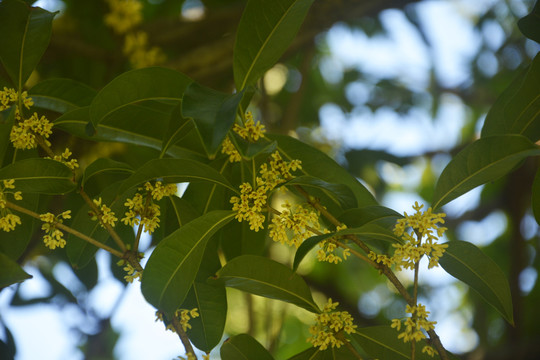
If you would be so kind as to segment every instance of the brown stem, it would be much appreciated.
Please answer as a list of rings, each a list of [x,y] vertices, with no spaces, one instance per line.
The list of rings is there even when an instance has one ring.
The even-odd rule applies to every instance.
[[[85,192],[81,187],[80,194],[88,205],[89,205],[92,210],[98,217],[100,222],[105,228],[116,243],[124,253],[128,250],[123,242],[119,236],[110,224],[104,223],[101,220],[102,214],[99,208],[95,205],[93,201]]]
[[[104,244],[82,233],[59,222],[55,222],[54,225],[55,227],[78,237],[86,241],[95,246],[105,250],[118,257],[121,258],[123,257],[123,253]],[[7,207],[16,211],[26,214],[35,218],[41,220],[40,214],[34,212],[25,208],[19,206],[8,201],[6,203]]]
[[[172,322],[172,324],[182,343],[184,347],[187,354],[192,354],[194,358],[194,359],[198,359],[191,344],[187,335],[183,329],[177,317],[173,315]]]

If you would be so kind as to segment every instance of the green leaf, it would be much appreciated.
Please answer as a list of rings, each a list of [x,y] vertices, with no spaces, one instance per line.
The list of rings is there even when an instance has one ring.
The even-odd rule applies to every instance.
[[[21,225],[17,225],[14,230],[7,232],[2,232],[0,239],[0,251],[13,259],[18,259],[24,252],[28,245],[37,226],[35,224],[39,222],[40,227],[42,223],[29,215],[16,212],[16,215],[20,217]],[[23,200],[14,201],[15,204],[32,211],[37,212],[40,194],[23,193]]]
[[[338,219],[349,227],[359,227],[371,223],[377,223],[383,225],[394,226],[397,220],[403,217],[402,215],[393,210],[383,206],[368,206],[359,208],[349,209],[340,215]]]
[[[181,227],[160,242],[152,253],[144,270],[141,285],[141,290],[147,301],[158,309],[165,312],[169,319],[183,302],[189,291],[199,269],[206,245],[211,236],[233,218],[235,214],[230,211],[212,211],[196,219]]]
[[[63,194],[72,191],[75,187],[73,180],[73,173],[67,166],[57,161],[49,159],[33,158],[19,161],[0,169],[0,180],[7,179],[15,179],[15,191],[20,191],[30,193],[55,194]]]
[[[411,359],[411,347],[410,343],[404,343],[402,339],[398,339],[399,332],[395,329],[388,326],[374,326],[370,327],[358,328],[355,334],[351,335],[352,339],[361,346],[363,350],[373,357],[383,360],[390,360]],[[428,343],[424,340],[416,344],[415,359],[422,360],[433,360],[434,358],[422,352],[422,348]]]
[[[233,64],[234,78],[237,90],[242,90],[253,84],[269,69],[278,61],[296,35],[311,5],[314,0],[277,0],[273,1],[255,0],[249,0],[239,22],[234,51]]]
[[[90,120],[89,113],[89,107],[80,108],[69,112],[61,116],[54,121],[55,127],[79,137],[96,141],[112,141],[121,142],[144,146],[160,150],[162,149],[164,137],[168,128],[174,106],[155,101],[147,101],[142,103],[126,106],[113,113],[101,122],[90,137],[87,133],[85,128]],[[199,159],[206,159],[206,153],[203,157],[204,149],[200,143],[196,150],[186,149],[192,139],[199,136],[185,136],[182,142],[183,149],[173,145],[167,149],[167,154],[176,157]]]
[[[100,174],[107,173],[121,173],[129,175],[134,172],[132,168],[128,164],[107,158],[99,158],[89,165],[85,169],[81,183],[83,187],[87,183],[89,179]]]
[[[540,154],[540,150],[524,136],[518,135],[498,135],[479,139],[466,147],[453,158],[443,171],[435,187],[433,203],[433,209],[436,209],[476,187],[487,182],[496,180],[510,172],[526,157]]]
[[[169,122],[168,129],[163,139],[161,152],[160,157],[164,155],[170,147],[179,141],[187,135],[194,127],[193,121],[188,119],[184,119],[181,114],[181,107],[178,103],[174,108],[170,116]]]
[[[354,360],[358,359],[348,348],[347,346],[343,346],[339,348],[331,347],[322,351],[317,348],[313,347],[309,348],[304,351],[289,358],[288,360]]]
[[[537,1],[533,9],[529,14],[522,18],[518,20],[518,26],[521,32],[528,38],[540,43],[540,2]]]
[[[284,265],[265,257],[250,255],[242,255],[231,260],[220,270],[212,280],[233,288],[248,292],[253,294],[294,304],[309,311],[319,313],[320,310],[313,300],[310,289],[305,282],[300,276]]]
[[[32,98],[35,106],[40,108],[63,113],[76,109],[80,107],[89,106],[97,92],[93,89],[86,85],[77,81],[69,79],[49,79],[40,82],[30,89],[28,93]]]
[[[311,237],[305,240],[296,251],[293,266],[293,270],[296,271],[300,263],[310,250],[320,242],[331,237],[350,235],[354,234],[360,239],[364,241],[381,241],[389,243],[399,243],[400,239],[393,234],[393,232],[379,225],[371,223],[372,224],[368,224],[355,228],[350,228],[331,233]]]
[[[127,72],[115,78],[100,91],[95,97],[90,107],[90,118],[94,128],[105,118],[115,112],[127,106],[146,100],[171,100],[177,102],[181,101],[184,91],[192,80],[183,74],[173,70],[159,67],[150,67],[148,68],[138,69]]]
[[[297,159],[302,161],[302,171],[305,175],[309,175],[323,180],[329,183],[338,184],[343,184],[353,191],[358,206],[378,205],[373,196],[359,181],[342,167],[324,153],[300,141],[289,136],[271,134],[266,136],[278,142],[278,149],[286,156],[286,160]]]
[[[210,157],[213,158],[221,146],[224,139],[234,123],[238,106],[243,97],[243,92],[232,94],[222,93],[203,86],[193,81],[186,89],[182,102],[182,113],[184,117],[189,117],[193,119],[200,134],[203,142]]]
[[[20,265],[3,253],[0,252],[0,289],[5,287],[16,283],[21,282],[27,279],[32,278],[32,276],[25,272]]]
[[[159,179],[163,181],[177,183],[182,182],[205,181],[211,182],[220,185],[237,192],[237,190],[216,170],[207,165],[194,160],[184,159],[174,159],[169,158],[165,159],[156,159],[149,161],[136,170],[134,174],[125,180],[121,188],[119,189],[120,193],[148,181]]]
[[[259,342],[249,335],[245,334],[239,334],[225,341],[220,350],[220,355],[222,360],[249,360],[253,359],[262,360],[274,360],[272,356]]]
[[[512,301],[509,284],[503,271],[499,268],[495,262],[474,245],[468,242],[462,241],[450,241],[444,254],[439,261],[440,265],[451,275],[467,284],[476,291],[490,304],[511,324],[513,324],[513,314]]]
[[[527,69],[520,73],[507,89],[502,93],[488,113],[482,131],[482,137],[494,135],[515,134],[519,134],[524,136],[535,142],[540,139],[540,96],[537,95],[540,93],[540,54],[538,54]]]
[[[347,185],[341,184],[332,184],[312,176],[304,175],[305,176],[300,176],[293,179],[283,185],[294,188],[295,185],[311,188],[317,188],[322,190],[337,204],[343,208],[352,208],[357,206],[356,199],[353,192]]]
[[[535,218],[538,224],[540,224],[540,170],[538,170],[535,177],[532,187],[532,210]]]
[[[0,166],[6,163],[11,163],[11,158],[7,159],[8,156],[13,152],[13,148],[12,144],[10,140],[10,134],[14,123],[15,115],[15,107],[12,107],[4,112],[0,112]]]
[[[0,44],[0,58],[7,72],[18,89],[22,89],[26,81],[39,62],[49,43],[52,29],[52,20],[56,13],[51,13],[43,9],[35,7],[30,7],[22,1],[16,0],[5,0],[0,3]]]

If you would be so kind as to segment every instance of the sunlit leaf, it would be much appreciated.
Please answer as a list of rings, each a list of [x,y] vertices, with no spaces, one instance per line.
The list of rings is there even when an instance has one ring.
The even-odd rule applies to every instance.
[[[251,0],[247,4],[238,27],[234,51],[233,66],[236,88],[241,90],[253,84],[269,69],[278,61],[296,35],[311,5],[314,0],[277,0],[273,1]]]
[[[226,94],[203,86],[193,81],[186,89],[182,102],[182,115],[193,119],[200,134],[203,142],[210,157],[214,157],[235,121],[238,106],[243,97],[243,92],[239,92],[234,94]]]
[[[21,282],[27,279],[32,278],[32,276],[25,272],[19,264],[5,254],[0,252],[0,289],[5,287],[16,283]]]
[[[212,280],[233,288],[248,292],[253,294],[294,304],[312,312],[320,312],[319,308],[313,301],[310,289],[305,282],[300,276],[284,265],[275,261],[262,256],[248,255],[244,255],[235,258],[228,262],[216,275]]]
[[[97,92],[93,89],[86,85],[77,81],[69,79],[47,79],[33,86],[28,92],[33,101],[35,106],[40,108],[63,113],[82,107],[89,105]]]
[[[259,342],[249,335],[245,334],[239,334],[225,341],[220,350],[220,355],[222,360],[249,360],[253,359],[262,360],[274,360],[272,356]]]
[[[14,179],[15,183],[16,191],[32,193],[55,194],[63,194],[72,191],[75,187],[73,180],[73,173],[67,166],[57,161],[49,159],[33,158],[19,161],[0,169],[0,180],[5,179]]]
[[[234,217],[234,213],[230,211],[212,211],[184,225],[161,241],[155,249],[147,262],[143,275],[141,286],[141,290],[147,301],[158,309],[165,312],[169,319],[177,308],[182,304],[190,289],[197,273],[208,241],[213,234],[230,221]]]
[[[435,187],[433,203],[434,210],[474,188],[487,182],[496,180],[510,172],[526,157],[540,154],[540,150],[524,136],[518,135],[498,135],[479,139],[466,147],[453,158],[443,171]]]
[[[462,281],[476,291],[490,304],[511,324],[513,324],[513,310],[510,289],[506,276],[496,263],[473,244],[463,241],[450,241],[444,255],[440,258],[439,263],[449,274]]]
[[[181,101],[185,89],[191,83],[191,79],[179,72],[169,69],[158,67],[151,67],[149,68],[137,69],[125,73],[115,78],[100,91],[95,97],[90,107],[90,118],[94,128],[104,119],[108,116],[124,107],[148,100],[171,100],[177,102]]]
[[[0,3],[0,44],[0,58],[3,65],[7,72],[18,89],[22,89],[26,81],[39,62],[49,43],[52,29],[52,20],[56,13],[52,13],[37,7],[29,7],[25,2],[18,0],[5,0]]]

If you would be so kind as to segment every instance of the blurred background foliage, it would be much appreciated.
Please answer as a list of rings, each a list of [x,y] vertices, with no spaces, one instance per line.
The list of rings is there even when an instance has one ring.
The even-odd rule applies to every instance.
[[[532,10],[534,1],[520,0],[447,1],[375,0],[316,0],[300,32],[278,65],[266,74],[255,95],[252,108],[271,131],[295,136],[327,152],[372,190],[380,202],[399,211],[407,210],[415,199],[429,204],[436,179],[453,154],[478,137],[486,113],[502,91],[539,50],[538,44],[528,39],[518,30],[517,21]],[[539,237],[537,224],[532,216],[530,188],[537,166],[537,160],[529,160],[506,178],[486,185],[448,207],[447,238],[471,241],[482,248],[508,274],[515,308],[515,327],[507,324],[473,292],[438,272],[423,280],[422,294],[439,326],[443,343],[463,359],[538,359],[540,334],[540,287],[537,282]],[[160,47],[166,56],[163,66],[173,68],[214,89],[233,92],[232,54],[236,28],[246,1],[240,0],[150,0],[144,2],[144,21],[140,27],[149,34],[149,44]],[[122,52],[122,39],[102,22],[109,9],[105,1],[58,0],[37,2],[50,10],[62,10],[55,18],[51,43],[27,87],[45,79],[60,77],[78,80],[97,90],[131,66]],[[122,303],[122,295],[109,311],[95,311],[90,300],[98,287],[98,262],[94,261],[82,269],[71,269],[62,250],[48,254],[37,237],[18,261],[29,266],[50,288],[43,297],[26,297],[13,285],[9,305],[2,310],[44,303],[60,308],[73,304],[79,320],[70,325],[76,333],[77,345],[86,359],[125,358],[114,349],[120,334],[109,321]],[[353,261],[336,266],[308,261],[300,270],[311,287],[338,302],[357,319],[359,326],[385,323],[397,316],[404,305],[374,271]],[[245,331],[255,336],[281,360],[306,347],[307,326],[303,311],[275,302],[231,291],[228,336]],[[67,143],[84,165],[97,157],[144,158],[151,150],[129,145],[94,143],[60,134],[53,142],[62,148]],[[292,254],[277,244],[267,250],[277,259],[290,263]],[[417,64],[403,61],[399,43],[420,58]],[[440,39],[440,33],[462,45],[459,56],[451,56],[456,47]],[[117,281],[125,285],[121,269],[113,263],[109,266]],[[7,326],[3,332],[2,347],[14,346]],[[446,14],[462,21],[447,29]],[[0,85],[8,85],[4,71],[0,68]],[[390,51],[377,51],[384,44]],[[427,11],[438,5],[442,11]],[[99,266],[110,262],[105,256]],[[454,75],[447,69],[459,68]]]

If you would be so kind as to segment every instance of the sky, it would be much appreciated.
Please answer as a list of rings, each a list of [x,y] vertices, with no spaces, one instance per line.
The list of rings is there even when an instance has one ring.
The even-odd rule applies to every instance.
[[[470,18],[474,18],[496,0],[425,1],[418,4],[421,22],[428,30],[433,47],[428,50],[417,32],[398,10],[387,10],[382,15],[382,23],[388,30],[388,36],[371,38],[338,24],[329,31],[326,38],[331,53],[319,65],[328,83],[339,81],[343,70],[356,67],[379,78],[396,77],[405,84],[421,91],[429,86],[429,69],[433,64],[437,75],[446,86],[455,86],[467,81],[469,76],[465,65],[469,57],[477,51],[483,35],[472,28]],[[466,108],[457,97],[449,96],[444,98],[435,120],[426,112],[419,110],[403,118],[384,108],[374,113],[365,110],[362,100],[371,89],[364,84],[354,83],[346,92],[358,104],[351,114],[346,114],[335,104],[327,104],[319,110],[321,125],[329,139],[336,140],[348,147],[382,149],[401,155],[416,155],[428,150],[446,150],[460,141],[460,133],[466,114]],[[89,295],[90,308],[104,316],[118,307],[112,319],[112,327],[122,334],[115,351],[119,360],[158,359],[168,360],[184,354],[178,338],[172,333],[164,331],[162,324],[155,322],[154,310],[142,297],[139,284],[128,285],[125,292],[104,266],[100,266],[100,285]],[[28,306],[21,309],[8,306],[14,291],[12,287],[0,292],[0,313],[17,341],[18,353],[16,360],[39,360],[83,359],[82,353],[76,348],[78,339],[73,327],[86,319],[71,306],[40,305]],[[421,280],[437,287],[437,310],[433,313],[442,342],[451,351],[464,352],[474,348],[477,337],[470,327],[471,313],[457,311],[455,306],[463,295],[453,284],[452,278],[441,270],[432,270]],[[494,213],[480,223],[465,223],[458,232],[465,239],[476,239],[478,245],[489,244],[504,227],[503,215]],[[48,295],[49,290],[33,264],[24,267],[34,278],[19,285],[21,294],[30,298]],[[412,203],[423,200],[412,191],[387,194],[382,203],[400,212],[409,211]],[[458,215],[478,202],[480,189],[476,189],[451,203],[445,209],[449,214]],[[376,312],[384,301],[386,290],[382,286],[362,296],[359,304],[362,308]],[[396,169],[389,168],[383,171],[383,176],[409,179],[413,189],[417,169],[401,170],[410,172],[395,175]],[[55,270],[68,287],[78,283],[67,266]],[[495,27],[490,30],[491,46],[496,49],[503,40],[500,30]],[[532,268],[523,279],[524,288],[533,287],[537,274]],[[37,4],[51,10],[57,10],[57,2],[40,0]],[[107,253],[98,252],[99,263],[105,263]]]

